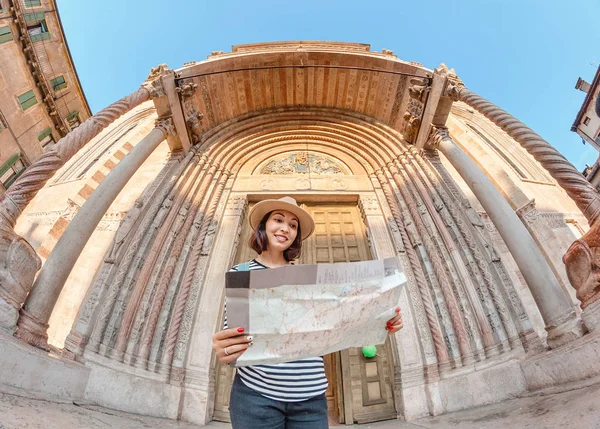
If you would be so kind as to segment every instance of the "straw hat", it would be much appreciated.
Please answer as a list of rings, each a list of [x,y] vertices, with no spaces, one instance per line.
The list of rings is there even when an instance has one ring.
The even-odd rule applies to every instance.
[[[296,215],[299,221],[302,236],[300,240],[304,240],[310,236],[314,230],[314,221],[308,212],[298,206],[295,199],[287,196],[279,199],[268,199],[261,201],[252,207],[249,214],[249,222],[254,231],[256,230],[260,222],[265,215],[270,212],[278,209],[288,211]]]

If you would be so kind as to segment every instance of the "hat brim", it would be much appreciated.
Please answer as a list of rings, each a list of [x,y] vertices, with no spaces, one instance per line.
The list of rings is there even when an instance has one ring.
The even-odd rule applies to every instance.
[[[256,230],[260,222],[266,214],[278,209],[287,211],[293,213],[298,219],[300,225],[301,235],[301,240],[304,240],[314,233],[314,220],[307,211],[296,205],[282,201],[273,199],[269,199],[261,201],[252,207],[249,213],[249,223],[253,230]]]

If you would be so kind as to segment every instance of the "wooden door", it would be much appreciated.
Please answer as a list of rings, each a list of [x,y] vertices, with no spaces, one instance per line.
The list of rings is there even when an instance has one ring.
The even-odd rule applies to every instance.
[[[361,423],[396,418],[393,395],[391,367],[388,358],[391,354],[388,343],[379,347],[376,358],[366,359],[360,349],[354,348],[324,356],[325,370],[330,384],[326,393],[331,426],[340,423],[351,424],[355,422]],[[371,259],[364,226],[357,207],[351,204],[327,205],[302,205],[315,219],[315,233],[303,245],[299,263],[303,264],[353,262]],[[217,365],[217,375],[214,420],[229,421],[228,407],[230,390],[233,377],[233,369],[228,366]],[[247,245],[252,229],[246,224],[242,231],[236,259],[237,263],[253,259],[256,255]]]

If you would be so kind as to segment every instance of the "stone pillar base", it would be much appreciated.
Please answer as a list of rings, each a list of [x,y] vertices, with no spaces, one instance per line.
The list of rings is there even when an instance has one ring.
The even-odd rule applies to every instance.
[[[11,335],[15,332],[18,316],[19,315],[17,309],[12,305],[0,297],[0,328],[6,331]]]
[[[39,320],[22,308],[20,314],[17,330],[15,334],[16,337],[35,347],[48,351],[49,349],[47,341],[48,339],[47,330],[50,326],[46,323]]]
[[[599,300],[589,305],[583,310],[582,317],[584,323],[587,328],[591,333],[595,331],[600,330],[600,300]]]
[[[546,329],[548,333],[547,342],[548,346],[552,349],[557,348],[565,344],[582,337],[585,332],[585,327],[580,317],[576,315],[574,311],[573,311],[568,314],[559,318],[556,322],[551,324]]]

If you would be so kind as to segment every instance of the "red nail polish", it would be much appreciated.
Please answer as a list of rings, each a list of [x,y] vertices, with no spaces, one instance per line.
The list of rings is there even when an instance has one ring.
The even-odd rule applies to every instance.
[[[237,330],[239,333],[243,333],[244,332],[244,328],[240,328],[242,327],[238,328]]]
[[[398,306],[395,311],[398,313],[400,312],[400,308]]]
[[[387,323],[386,321],[386,324],[388,327],[392,325],[392,323],[388,321]]]

